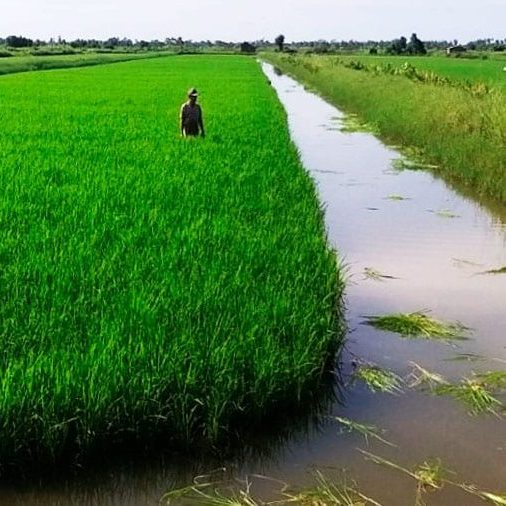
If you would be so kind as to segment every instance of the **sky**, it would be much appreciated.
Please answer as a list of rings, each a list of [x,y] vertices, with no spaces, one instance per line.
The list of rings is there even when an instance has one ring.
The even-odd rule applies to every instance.
[[[481,38],[506,38],[506,0],[260,0],[0,0],[0,36],[17,35],[45,39],[61,37],[68,40],[79,38],[92,38],[103,39],[115,36],[149,40],[180,36],[187,40],[208,40],[251,41],[261,39],[272,40],[281,33],[289,40],[390,40],[404,35],[408,38],[414,31],[423,40],[443,39],[464,42]]]

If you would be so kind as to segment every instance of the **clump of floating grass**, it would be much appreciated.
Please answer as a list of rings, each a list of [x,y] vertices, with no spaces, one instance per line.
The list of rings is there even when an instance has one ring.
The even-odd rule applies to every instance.
[[[449,358],[444,359],[446,360],[444,361],[451,361],[455,362],[462,361],[473,362],[482,361],[486,358],[478,354],[472,353],[459,353]]]
[[[458,218],[461,216],[447,209],[443,209],[443,210],[434,211],[430,211],[430,212],[434,212],[437,216],[444,218]]]
[[[384,274],[377,270],[373,268],[369,267],[365,267],[363,272],[364,276],[364,279],[370,279],[376,281],[383,281],[388,279],[390,280],[395,279],[399,279],[393,276]]]
[[[315,475],[316,484],[313,488],[301,491],[291,491],[286,483],[259,475],[254,475],[250,477],[269,481],[278,485],[277,494],[280,498],[270,501],[265,501],[254,496],[252,490],[252,482],[249,477],[244,481],[237,480],[217,482],[206,477],[195,478],[193,485],[169,492],[162,497],[161,501],[168,505],[201,504],[215,506],[286,506],[290,504],[297,504],[303,506],[323,506],[327,505],[342,506],[382,506],[378,502],[360,492],[357,487],[356,483],[349,481],[344,474],[335,481],[331,481],[320,472],[316,470]]]
[[[418,364],[410,361],[410,366],[413,368],[408,378],[410,381],[408,385],[411,388],[422,386],[426,386],[430,388],[441,385],[447,385],[448,381],[440,374],[429,371]]]
[[[496,269],[492,269],[485,271],[479,274],[506,274],[506,266],[504,266]]]
[[[408,386],[412,387],[425,386],[432,393],[436,395],[448,395],[459,401],[464,403],[469,409],[470,414],[475,415],[488,413],[499,416],[504,407],[502,402],[496,398],[496,395],[504,392],[506,388],[506,372],[501,371],[473,374],[472,378],[465,378],[457,384],[451,383],[439,374],[427,370],[412,361],[411,365],[413,369],[409,377],[411,381]]]
[[[393,371],[370,364],[360,364],[353,373],[352,382],[359,380],[364,382],[372,392],[378,392],[395,394],[402,391],[402,379],[396,374]]]
[[[476,267],[481,265],[483,265],[466,259],[455,258],[451,258],[453,262],[456,267]]]
[[[458,488],[469,494],[473,495],[496,506],[506,506],[506,494],[500,493],[494,493],[482,490],[474,484],[467,484],[452,480],[448,476],[456,474],[444,467],[441,460],[437,458],[427,460],[411,469],[406,468],[401,465],[369,452],[358,449],[366,458],[366,459],[378,465],[384,466],[402,473],[415,480],[417,485],[416,493],[415,506],[422,506],[425,504],[423,500],[423,494],[430,491],[435,492],[439,491],[446,485]]]
[[[369,445],[369,438],[374,439],[383,443],[389,446],[397,446],[382,437],[382,435],[385,431],[375,426],[370,424],[360,423],[350,419],[342,417],[336,416],[330,417],[339,423],[342,427],[342,432],[350,433],[355,432],[359,433],[363,436],[365,440],[367,445]]]
[[[471,484],[455,484],[460,488],[466,492],[475,496],[496,506],[506,506],[506,493],[493,493],[485,491],[479,490],[475,485]]]
[[[392,194],[385,197],[385,200],[396,201],[401,201],[410,200],[410,198],[409,197],[405,197],[401,195],[396,194]]]
[[[378,316],[367,316],[365,323],[379,329],[397,333],[404,337],[443,340],[452,340],[465,339],[464,333],[469,330],[460,323],[448,323],[429,317],[424,310],[419,312],[390,314]]]
[[[339,119],[341,123],[340,131],[346,133],[356,133],[360,132],[367,133],[377,133],[377,128],[373,124],[367,123],[362,120],[355,114],[350,113]]]
[[[443,466],[440,459],[434,459],[428,460],[416,466],[411,470],[384,458],[363,450],[359,450],[369,460],[376,464],[381,465],[399,471],[415,480],[417,484],[415,505],[420,506],[425,504],[422,497],[424,493],[431,491],[437,491],[443,488],[448,472]]]
[[[303,506],[323,506],[327,505],[342,506],[382,506],[377,501],[363,494],[357,489],[357,485],[354,483],[349,484],[345,477],[338,482],[332,482],[323,475],[319,470],[315,473],[317,484],[316,488],[293,495],[286,494],[288,497],[288,501],[279,504],[295,503]]]
[[[498,416],[498,410],[503,407],[502,403],[480,382],[475,379],[464,379],[461,383],[457,384],[442,385],[433,389],[433,392],[438,395],[449,395],[467,405],[471,414],[476,415],[488,412]]]
[[[404,158],[397,158],[392,161],[392,167],[396,170],[400,171],[407,170],[423,170],[436,169],[439,167],[436,165],[424,163],[421,161],[412,159]]]

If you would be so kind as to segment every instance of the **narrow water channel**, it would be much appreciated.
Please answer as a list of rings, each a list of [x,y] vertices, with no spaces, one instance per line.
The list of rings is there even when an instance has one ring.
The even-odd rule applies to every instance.
[[[506,212],[491,214],[476,201],[462,197],[428,172],[397,170],[394,161],[401,156],[368,134],[340,132],[341,112],[287,76],[277,74],[269,64],[262,66],[286,109],[292,136],[306,168],[314,178],[325,212],[329,240],[338,252],[349,274],[347,297],[348,343],[343,358],[343,376],[345,381],[355,361],[366,361],[392,370],[403,379],[410,374],[412,361],[455,382],[477,371],[506,370],[506,275],[481,274],[486,271],[506,265]],[[64,485],[0,489],[0,505],[108,505],[137,506],[158,504],[163,493],[174,487],[190,484],[194,476],[224,465],[238,479],[260,474],[300,487],[314,485],[313,469],[319,469],[331,479],[344,467],[349,478],[357,482],[361,491],[387,506],[414,505],[416,483],[403,474],[367,461],[358,447],[409,468],[430,458],[440,458],[445,466],[455,472],[454,480],[476,484],[485,490],[506,492],[506,421],[493,416],[471,417],[457,400],[409,389],[395,395],[370,392],[364,384],[356,383],[344,389],[342,402],[304,430],[294,431],[276,442],[267,439],[262,450],[236,460],[211,463],[183,462],[175,458],[100,472],[92,478]],[[453,345],[433,341],[407,340],[362,324],[365,316],[426,310],[441,320],[458,321],[472,329],[470,339]],[[375,440],[366,441],[358,434],[342,434],[333,416],[344,417],[384,429],[383,437],[397,446],[387,446]],[[442,491],[426,497],[427,503],[447,506],[483,504],[480,500],[448,487]],[[267,500],[276,483],[251,478]],[[366,275],[367,269],[393,277],[381,281]],[[453,360],[466,357],[474,360]]]

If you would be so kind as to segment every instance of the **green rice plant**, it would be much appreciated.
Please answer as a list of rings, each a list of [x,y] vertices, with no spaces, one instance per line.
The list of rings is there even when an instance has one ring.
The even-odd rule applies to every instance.
[[[365,323],[379,329],[396,333],[404,337],[443,340],[448,341],[465,339],[464,334],[468,329],[460,323],[449,323],[440,321],[429,317],[426,311],[419,311],[411,313],[401,313],[378,316],[367,316]]]
[[[358,380],[363,381],[372,392],[380,392],[394,394],[402,391],[402,379],[392,371],[370,364],[363,363],[365,364],[359,364],[352,376],[352,383]]]
[[[369,424],[360,423],[347,418],[336,416],[330,417],[342,426],[342,430],[349,433],[354,432],[361,434],[364,438],[367,444],[369,444],[369,438],[377,440],[389,446],[395,446],[395,445],[382,437],[381,435],[384,431],[373,425]]]
[[[285,112],[255,59],[227,56],[177,56],[74,69],[6,75],[0,79],[0,116],[7,127],[0,138],[0,299],[0,459],[3,466],[49,465],[85,457],[112,447],[160,443],[186,448],[216,449],[231,444],[245,427],[259,427],[268,418],[307,408],[332,366],[342,341],[341,297],[344,281],[333,250],[327,245],[323,217],[313,182],[302,166],[288,132]],[[208,134],[205,139],[181,139],[178,114],[189,86],[199,87]]]

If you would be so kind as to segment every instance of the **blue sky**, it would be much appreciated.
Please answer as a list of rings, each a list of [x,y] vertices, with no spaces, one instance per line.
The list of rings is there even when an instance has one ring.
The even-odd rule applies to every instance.
[[[0,0],[0,37],[14,34],[46,39],[60,35],[64,38],[105,38],[111,36],[125,36],[135,39],[163,39],[168,36],[181,36],[185,39],[204,40],[254,40],[262,38],[271,40],[281,32],[289,40],[335,39],[340,40],[390,39],[416,32],[421,39],[457,39],[462,42],[483,37],[506,39],[506,0],[268,0],[4,0]]]

